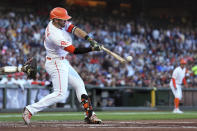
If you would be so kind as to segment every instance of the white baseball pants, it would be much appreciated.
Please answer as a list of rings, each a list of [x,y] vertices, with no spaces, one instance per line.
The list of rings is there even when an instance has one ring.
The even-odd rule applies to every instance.
[[[54,92],[48,95],[43,98],[38,102],[31,105],[28,105],[26,108],[30,111],[32,115],[46,108],[51,105],[55,104],[55,103],[63,101],[65,99],[66,95],[65,96],[68,86],[68,84],[72,86],[75,89],[77,97],[79,102],[81,102],[81,96],[82,94],[86,94],[87,96],[87,92],[86,92],[84,83],[80,76],[78,74],[69,63],[66,59],[62,60],[59,58],[51,59],[51,60],[47,59],[45,65],[46,70],[51,77],[53,85]]]
[[[172,81],[170,83],[170,87],[175,98],[179,98],[180,101],[182,98],[182,90],[181,85],[176,84],[176,88],[178,89],[174,89],[174,87]]]

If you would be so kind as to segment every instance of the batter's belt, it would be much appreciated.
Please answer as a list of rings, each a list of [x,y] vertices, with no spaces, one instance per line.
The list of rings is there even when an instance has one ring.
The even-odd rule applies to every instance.
[[[47,56],[46,58],[47,60],[51,60],[55,59],[58,60],[56,59],[60,60],[64,60],[68,58],[65,56],[60,57],[56,57],[52,58]]]

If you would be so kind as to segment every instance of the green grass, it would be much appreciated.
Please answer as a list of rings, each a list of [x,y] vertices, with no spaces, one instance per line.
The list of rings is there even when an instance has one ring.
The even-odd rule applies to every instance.
[[[197,119],[197,112],[185,112],[182,114],[174,114],[171,112],[157,112],[159,111],[153,112],[134,112],[130,111],[132,112],[96,112],[98,117],[103,120],[144,120],[161,120],[180,119]],[[56,121],[75,120],[83,120],[84,117],[83,112],[60,112],[54,113],[56,112],[51,112],[43,113],[41,112],[32,117],[32,121]],[[0,121],[22,121],[21,114],[19,113],[0,113]]]

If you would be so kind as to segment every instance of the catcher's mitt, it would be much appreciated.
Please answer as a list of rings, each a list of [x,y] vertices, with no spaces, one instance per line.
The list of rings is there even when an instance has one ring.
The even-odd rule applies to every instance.
[[[37,63],[36,59],[32,57],[33,58],[31,58],[23,65],[22,70],[22,71],[26,73],[28,78],[33,79],[37,78],[36,77],[37,71]]]

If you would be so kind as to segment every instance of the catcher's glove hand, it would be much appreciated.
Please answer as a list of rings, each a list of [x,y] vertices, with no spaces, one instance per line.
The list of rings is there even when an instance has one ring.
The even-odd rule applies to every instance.
[[[32,57],[33,58],[28,59],[28,60],[23,66],[21,70],[26,73],[28,78],[33,79],[37,78],[36,77],[37,71],[37,63],[36,59]]]

